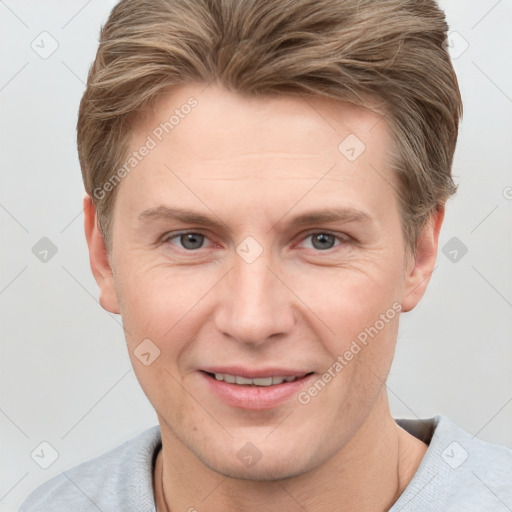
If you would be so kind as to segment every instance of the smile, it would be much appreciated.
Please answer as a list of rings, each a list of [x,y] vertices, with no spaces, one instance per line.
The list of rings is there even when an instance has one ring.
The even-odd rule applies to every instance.
[[[264,387],[281,384],[284,382],[292,382],[300,378],[296,376],[273,376],[269,377],[253,378],[253,379],[240,376],[221,373],[210,373],[209,375],[213,376],[216,380],[223,381],[232,384],[255,386],[262,386]]]
[[[198,372],[208,391],[212,396],[230,406],[241,409],[256,410],[272,409],[283,405],[295,396],[315,378],[315,372],[305,373],[298,371],[295,375],[291,375],[292,371],[285,370],[281,373],[289,373],[283,376],[276,367],[271,375],[269,369],[259,371],[239,370],[246,375],[237,375],[238,371],[233,368],[232,373],[202,370]],[[260,375],[264,372],[268,375]],[[258,376],[253,374],[261,373]]]

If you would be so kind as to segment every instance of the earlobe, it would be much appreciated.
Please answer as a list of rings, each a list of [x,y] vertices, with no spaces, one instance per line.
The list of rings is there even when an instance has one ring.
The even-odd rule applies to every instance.
[[[96,209],[90,196],[86,194],[83,201],[84,211],[84,229],[89,251],[89,258],[92,272],[100,290],[100,305],[106,310],[112,313],[119,314],[120,312],[117,297],[115,291],[113,274],[110,263],[103,236],[98,225]]]
[[[434,270],[437,254],[439,235],[444,217],[444,205],[440,205],[435,212],[433,212],[421,231],[418,237],[415,256],[411,256],[411,260],[406,270],[404,290],[402,300],[402,311],[406,312],[411,310],[419,303],[425,292],[431,276]]]

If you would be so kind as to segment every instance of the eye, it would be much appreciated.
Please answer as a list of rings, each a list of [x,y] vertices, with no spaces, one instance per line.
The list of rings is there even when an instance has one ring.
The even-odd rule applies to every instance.
[[[171,241],[177,239],[182,249],[189,251],[193,251],[202,248],[204,243],[207,238],[204,234],[196,232],[182,232],[175,234],[171,234],[164,237],[162,241],[164,243],[170,243],[174,245]]]
[[[347,241],[339,236],[326,232],[317,232],[308,234],[303,243],[310,239],[312,248],[317,250],[322,251],[328,250]]]

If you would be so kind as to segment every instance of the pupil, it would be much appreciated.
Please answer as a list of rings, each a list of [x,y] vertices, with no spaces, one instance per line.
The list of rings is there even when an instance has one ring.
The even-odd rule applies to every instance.
[[[334,235],[332,235],[324,233],[319,233],[321,234],[314,235],[313,238],[313,246],[318,249],[328,249],[333,247],[334,243]],[[318,245],[315,243],[318,242]]]
[[[187,249],[196,249],[201,247],[203,240],[203,235],[199,234],[190,233],[182,235],[181,236],[181,242],[183,246]]]

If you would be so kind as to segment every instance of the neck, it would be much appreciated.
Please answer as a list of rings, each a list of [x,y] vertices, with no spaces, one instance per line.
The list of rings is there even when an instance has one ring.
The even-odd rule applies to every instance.
[[[179,510],[207,509],[211,512],[224,512],[228,510],[243,510],[247,512],[276,509],[291,512],[307,510],[313,512],[336,510],[343,504],[343,511],[386,511],[392,506],[405,489],[416,471],[428,446],[397,426],[390,414],[386,396],[384,391],[368,418],[344,447],[315,469],[292,478],[273,481],[251,481],[227,477],[212,470],[204,464],[168,430],[161,427],[163,447],[158,455],[155,467],[155,499],[158,512],[169,512]]]

